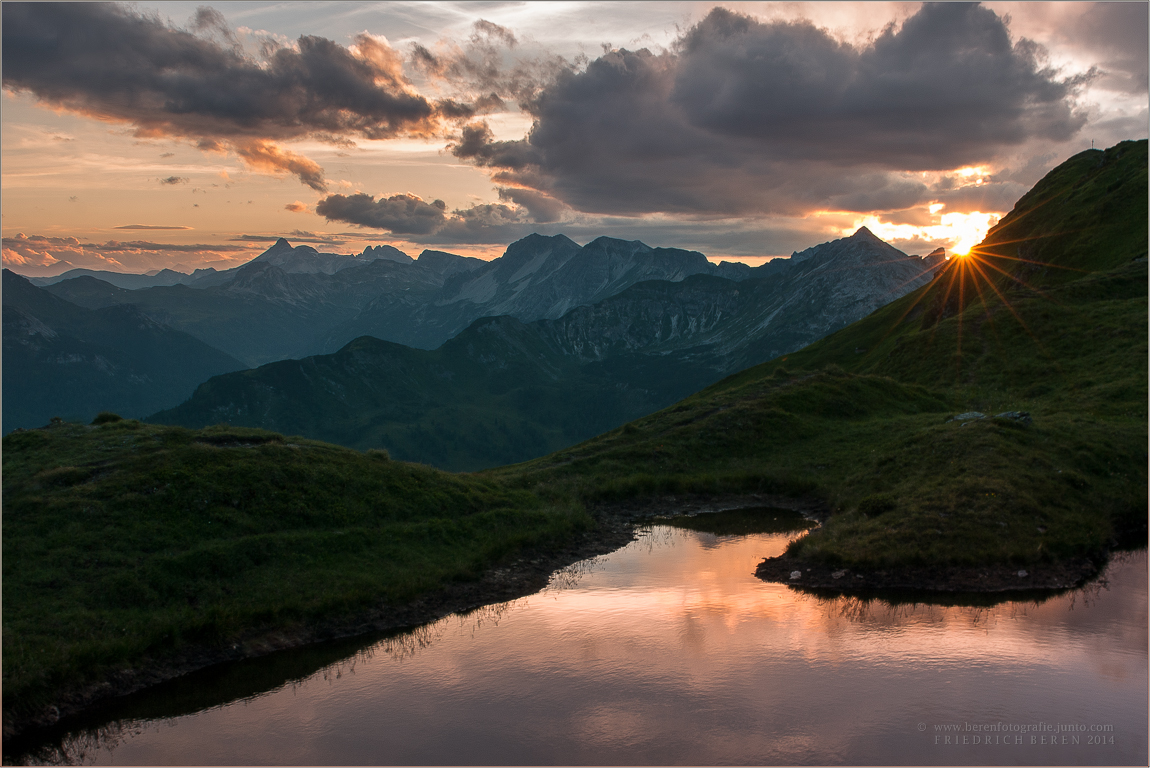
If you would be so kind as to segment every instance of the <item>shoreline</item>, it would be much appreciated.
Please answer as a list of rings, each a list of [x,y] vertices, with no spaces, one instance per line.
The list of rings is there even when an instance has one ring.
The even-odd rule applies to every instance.
[[[380,604],[370,609],[309,625],[258,629],[231,639],[230,645],[190,646],[162,659],[144,658],[134,666],[111,673],[103,680],[64,693],[52,704],[18,718],[5,710],[3,726],[4,746],[86,712],[108,701],[217,664],[264,656],[276,652],[322,642],[420,626],[450,615],[534,594],[546,586],[553,573],[576,562],[615,551],[634,541],[638,526],[663,516],[690,515],[759,506],[792,510],[821,523],[831,512],[822,500],[763,494],[736,494],[715,496],[673,496],[598,503],[590,508],[597,528],[578,535],[559,548],[522,550],[514,559],[491,569],[476,581],[462,582],[401,605]],[[1063,590],[1077,587],[1100,572],[1102,566],[1085,559],[1063,564],[1027,566],[1025,578],[1017,576],[1021,568],[1012,566],[897,568],[862,571],[836,568],[783,556],[763,560],[754,573],[766,582],[783,583],[797,588],[855,593],[888,590],[995,593],[1012,591]],[[789,578],[794,571],[802,572],[799,579]]]
[[[830,590],[847,594],[887,590],[944,593],[967,593],[990,594],[1033,591],[1060,591],[1077,588],[1099,574],[1105,564],[1082,558],[1056,563],[1042,563],[1023,566],[1010,565],[954,566],[894,566],[871,569],[860,569],[808,561],[784,554],[761,562],[754,574],[767,583],[781,583],[801,589]]]
[[[381,604],[373,608],[316,624],[256,630],[231,639],[231,645],[191,646],[159,659],[144,658],[134,666],[111,673],[104,680],[62,693],[57,700],[35,712],[16,717],[8,709],[4,712],[2,740],[6,743],[85,712],[105,702],[217,664],[254,658],[315,643],[419,626],[450,615],[533,594],[545,587],[553,572],[585,559],[607,554],[629,544],[635,537],[636,524],[657,514],[689,514],[752,506],[775,506],[812,514],[825,511],[818,501],[760,494],[667,497],[595,504],[590,510],[596,521],[596,528],[578,535],[559,548],[523,550],[509,562],[493,568],[476,581],[453,584],[444,589],[400,605]]]

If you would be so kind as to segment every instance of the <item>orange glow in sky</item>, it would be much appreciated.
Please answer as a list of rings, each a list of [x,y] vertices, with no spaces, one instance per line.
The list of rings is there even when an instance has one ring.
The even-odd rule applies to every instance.
[[[952,254],[965,255],[985,237],[990,228],[996,224],[1000,218],[998,214],[976,211],[968,213],[955,212],[941,214],[935,224],[920,226],[883,222],[876,216],[865,216],[843,230],[843,234],[849,235],[859,227],[865,226],[878,237],[886,241],[897,240],[910,240],[943,241],[948,243],[947,250]]]

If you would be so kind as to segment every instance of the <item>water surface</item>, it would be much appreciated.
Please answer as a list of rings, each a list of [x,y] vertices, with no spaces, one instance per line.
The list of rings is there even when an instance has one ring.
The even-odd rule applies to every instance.
[[[122,764],[1145,764],[1147,759],[1147,595],[1145,551],[1117,556],[1100,583],[1038,602],[1033,597],[978,607],[819,597],[755,579],[753,569],[763,557],[779,554],[793,534],[716,535],[659,524],[622,550],[559,572],[541,594],[445,619],[403,635],[303,649],[210,670],[119,702],[100,716],[15,759]]]

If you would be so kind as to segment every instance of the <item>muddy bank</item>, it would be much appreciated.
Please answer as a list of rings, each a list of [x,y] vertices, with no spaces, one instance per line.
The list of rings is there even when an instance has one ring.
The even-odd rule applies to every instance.
[[[1099,573],[1103,564],[1085,558],[1058,563],[1021,566],[996,565],[978,566],[909,566],[869,569],[845,568],[811,562],[785,555],[764,560],[756,569],[755,575],[767,582],[788,584],[797,588],[831,590],[846,593],[880,590],[989,593],[1043,590],[1063,590],[1077,587]]]

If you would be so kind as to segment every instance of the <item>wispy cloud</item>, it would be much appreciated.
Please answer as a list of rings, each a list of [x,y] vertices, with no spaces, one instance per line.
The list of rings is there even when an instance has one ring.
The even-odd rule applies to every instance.
[[[113,229],[122,230],[191,230],[195,228],[188,226],[149,225],[137,224],[124,225],[113,227]]]
[[[229,239],[238,242],[261,243],[274,243],[282,237],[287,237],[292,243],[308,243],[335,246],[344,245],[347,241],[347,237],[343,235],[331,235],[299,230],[294,230],[285,235],[281,233],[275,234],[242,234]]]
[[[42,274],[45,268],[76,266],[120,271],[145,270],[169,265],[174,257],[197,264],[210,261],[242,262],[255,255],[251,246],[231,245],[157,243],[148,241],[109,241],[102,243],[84,242],[74,237],[27,235],[22,233],[2,239],[3,265],[30,274],[29,267]]]

